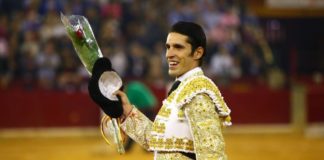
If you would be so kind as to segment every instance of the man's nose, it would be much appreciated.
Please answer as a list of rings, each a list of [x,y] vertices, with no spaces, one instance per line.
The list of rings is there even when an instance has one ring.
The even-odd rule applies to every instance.
[[[170,58],[174,56],[174,52],[170,49],[166,51],[166,58]]]

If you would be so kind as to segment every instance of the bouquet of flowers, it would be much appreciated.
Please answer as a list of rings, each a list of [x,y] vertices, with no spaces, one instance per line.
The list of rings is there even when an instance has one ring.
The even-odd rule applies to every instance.
[[[91,27],[87,19],[83,16],[76,15],[66,16],[61,13],[61,20],[64,25],[68,35],[71,40],[76,51],[83,64],[86,68],[89,73],[90,74],[91,74],[92,68],[95,62],[98,58],[103,57],[102,53],[97,43],[95,38]]]
[[[92,74],[92,70],[95,63],[99,58],[103,57],[102,53],[97,43],[88,20],[83,16],[76,15],[66,16],[61,13],[61,20],[65,27],[68,36],[71,40],[76,51],[80,59],[90,75]],[[102,119],[101,128],[102,134],[104,138],[107,142],[109,144],[113,143],[119,153],[124,153],[125,151],[123,145],[123,137],[119,125],[119,121],[115,118],[111,118],[106,116]],[[118,100],[117,98],[113,99],[112,93],[119,89],[122,85],[122,81],[116,72],[110,71],[112,72],[107,72],[101,76],[98,83],[100,87],[99,88],[102,95],[110,100]]]

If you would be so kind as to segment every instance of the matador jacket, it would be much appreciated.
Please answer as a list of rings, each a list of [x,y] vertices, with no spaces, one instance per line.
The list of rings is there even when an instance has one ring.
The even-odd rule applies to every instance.
[[[230,109],[228,108],[215,84],[208,78],[203,73],[201,69],[198,67],[188,72],[181,77],[181,83],[178,88],[167,97],[163,102],[163,104],[154,121],[154,122],[151,121],[137,109],[133,109],[132,113],[121,125],[122,130],[143,147],[154,152],[154,159],[159,160],[173,159],[180,160],[190,159],[179,152],[195,153],[196,159],[201,160],[209,159],[216,160],[220,160],[227,159],[225,152],[225,144],[222,132],[223,127],[226,126],[231,125],[230,118]]]

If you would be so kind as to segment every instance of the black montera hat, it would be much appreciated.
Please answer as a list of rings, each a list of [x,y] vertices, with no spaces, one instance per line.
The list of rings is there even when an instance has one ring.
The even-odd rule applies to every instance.
[[[117,96],[118,100],[113,100],[109,99],[102,94],[99,87],[99,82],[100,78],[105,72],[110,71],[114,71],[111,64],[110,60],[104,57],[103,58],[99,58],[95,63],[92,70],[92,76],[89,81],[88,86],[89,95],[95,103],[101,107],[101,108],[106,114],[112,118],[116,118],[120,117],[123,113],[123,111],[121,99],[119,96]],[[115,84],[110,84],[113,85]]]

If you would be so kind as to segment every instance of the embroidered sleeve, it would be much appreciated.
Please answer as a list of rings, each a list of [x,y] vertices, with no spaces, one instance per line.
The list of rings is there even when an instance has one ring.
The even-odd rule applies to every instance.
[[[152,123],[145,115],[135,108],[134,108],[132,112],[125,120],[121,125],[122,130],[131,138],[143,147],[143,148],[148,149],[147,137],[148,137],[150,130],[151,132]]]
[[[215,106],[210,98],[205,94],[199,94],[193,98],[192,101],[184,106],[185,114],[188,119],[193,137],[194,141],[194,146],[197,160],[223,160],[227,159],[225,152],[225,144],[224,139],[222,133],[222,123],[217,112],[216,113]]]

